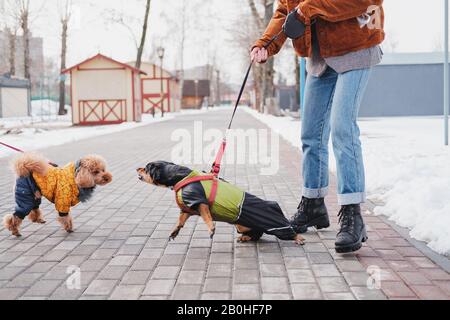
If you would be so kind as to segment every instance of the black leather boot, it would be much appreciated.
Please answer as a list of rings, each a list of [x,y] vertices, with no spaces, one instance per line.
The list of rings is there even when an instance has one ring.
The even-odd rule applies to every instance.
[[[298,207],[298,211],[290,221],[291,225],[297,233],[305,233],[309,227],[314,227],[317,229],[329,228],[330,224],[327,209],[325,205],[324,198],[312,199],[307,198],[303,197]]]
[[[366,242],[368,238],[366,230],[363,219],[361,215],[361,208],[359,204],[351,205],[342,206],[338,216],[339,216],[340,230],[337,235],[335,243],[335,249],[337,253],[346,253],[353,252],[359,250],[362,246],[362,242]]]

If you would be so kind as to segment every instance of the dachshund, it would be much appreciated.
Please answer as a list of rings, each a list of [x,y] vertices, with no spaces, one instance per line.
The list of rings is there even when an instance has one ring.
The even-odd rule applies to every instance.
[[[211,238],[215,235],[215,220],[232,224],[241,235],[238,239],[239,242],[258,241],[264,233],[273,235],[282,240],[293,240],[298,244],[303,245],[305,240],[301,235],[297,234],[283,213],[278,203],[261,199],[249,193],[243,191],[222,179],[217,179],[215,195],[213,202],[210,198],[214,183],[212,179],[192,182],[177,190],[177,186],[181,185],[188,179],[209,175],[188,168],[164,161],[151,162],[144,168],[137,168],[138,179],[146,183],[162,187],[175,188],[177,201],[180,207],[181,211],[177,225],[170,235],[170,239],[174,240],[178,235],[188,219],[193,215],[200,215],[206,224]]]

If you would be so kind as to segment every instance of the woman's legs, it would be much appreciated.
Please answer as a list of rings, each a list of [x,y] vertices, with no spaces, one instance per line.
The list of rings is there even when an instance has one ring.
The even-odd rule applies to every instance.
[[[358,114],[362,100],[368,81],[370,73],[370,69],[361,69],[339,74],[337,79],[331,111],[331,125],[333,148],[336,159],[337,167],[338,189],[338,201],[340,205],[344,205],[359,204],[365,202],[365,179],[363,159],[360,138],[360,131],[357,122]]]
[[[302,131],[301,136],[303,147],[303,177],[304,183],[303,196],[310,199],[323,198],[327,195],[329,179],[328,172],[328,145],[330,133],[330,118],[336,84],[339,75],[332,69],[328,68],[326,72],[320,77],[308,76],[305,91],[306,94],[304,108],[302,116]]]

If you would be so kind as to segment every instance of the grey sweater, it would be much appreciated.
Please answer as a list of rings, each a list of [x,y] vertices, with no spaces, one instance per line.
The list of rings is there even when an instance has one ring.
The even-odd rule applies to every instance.
[[[379,45],[369,48],[361,50],[355,52],[351,52],[341,56],[324,58],[320,55],[320,49],[315,26],[313,26],[312,38],[313,56],[307,59],[307,73],[318,78],[325,72],[328,67],[330,67],[338,73],[343,73],[348,71],[373,67],[381,62],[383,53]]]

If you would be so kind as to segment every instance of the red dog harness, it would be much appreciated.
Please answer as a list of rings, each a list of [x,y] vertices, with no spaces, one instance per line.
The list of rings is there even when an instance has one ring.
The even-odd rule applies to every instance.
[[[176,201],[181,210],[188,213],[197,214],[196,212],[186,206],[180,200],[178,196],[178,191],[188,185],[192,183],[204,181],[212,181],[212,185],[210,195],[208,201],[211,208],[215,201],[217,193],[218,185],[218,176],[220,172],[221,166],[221,162],[225,151],[226,145],[226,139],[224,139],[222,143],[212,167],[211,174],[209,175],[193,177],[179,182],[174,188]]]

